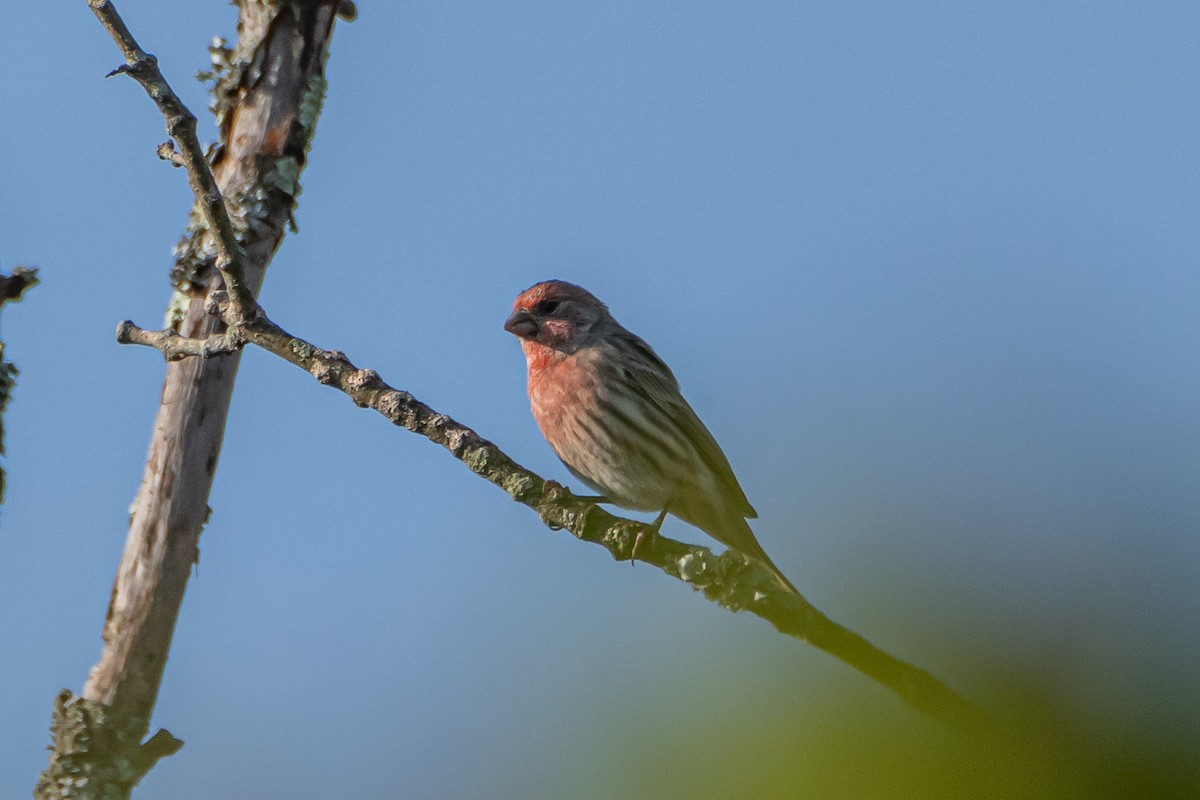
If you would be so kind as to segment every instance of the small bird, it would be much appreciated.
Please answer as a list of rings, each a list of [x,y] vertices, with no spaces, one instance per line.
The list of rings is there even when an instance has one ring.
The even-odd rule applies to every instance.
[[[537,284],[519,294],[504,329],[520,339],[528,370],[528,393],[534,418],[550,446],[572,474],[603,497],[597,499],[630,509],[660,511],[649,532],[656,533],[668,512],[706,532],[716,540],[763,564],[789,592],[800,594],[764,552],[745,519],[758,517],[740,486],[724,453],[680,392],[675,376],[645,341],[618,324],[604,303],[579,285],[551,279]]]

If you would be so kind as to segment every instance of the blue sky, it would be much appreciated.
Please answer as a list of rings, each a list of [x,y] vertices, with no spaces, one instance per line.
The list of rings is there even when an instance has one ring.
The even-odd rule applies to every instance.
[[[1176,730],[1199,714],[1200,508],[1200,106],[1199,8],[1193,3],[847,4],[644,2],[600,3],[360,3],[358,22],[338,25],[328,70],[329,90],[292,235],[274,260],[262,298],[272,318],[472,426],[531,469],[570,483],[529,417],[520,348],[500,327],[517,291],[552,276],[586,285],[672,365],[689,399],[722,444],[760,516],[754,530],[773,559],[822,610],[881,645],[986,701],[1003,675],[1044,688],[1063,710],[1105,730]],[[631,568],[555,532],[430,443],[394,428],[270,355],[250,350],[243,361],[196,574],[188,589],[155,720],[188,743],[144,782],[141,797],[629,796],[621,772],[663,747],[736,770],[714,719],[736,731],[762,724],[819,730],[829,695],[846,694],[889,721],[910,713],[859,675],[746,615],[731,616],[649,568]],[[157,325],[168,296],[169,255],[190,204],[185,178],[153,156],[164,135],[160,116],[133,81],[105,78],[118,52],[82,2],[36,4],[8,16],[7,80],[0,84],[0,267],[39,264],[44,283],[2,314],[4,342],[23,373],[6,421],[10,489],[0,516],[0,720],[0,794],[20,796],[42,767],[52,698],[63,685],[78,690],[100,650],[100,630],[164,370],[155,353],[113,343],[118,320]],[[212,34],[232,35],[235,11],[224,3],[122,1],[117,7],[194,111],[207,105],[195,80]],[[669,535],[709,543],[675,520]]]

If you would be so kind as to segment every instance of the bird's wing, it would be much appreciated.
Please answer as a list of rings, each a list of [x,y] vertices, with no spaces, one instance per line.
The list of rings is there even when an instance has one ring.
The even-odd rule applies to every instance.
[[[678,383],[671,371],[646,342],[633,334],[624,343],[632,352],[633,358],[622,359],[626,380],[631,390],[638,393],[660,411],[665,424],[671,426],[690,443],[716,482],[723,500],[736,507],[743,517],[756,518],[757,514],[742,489],[727,458],[714,438],[679,391]]]

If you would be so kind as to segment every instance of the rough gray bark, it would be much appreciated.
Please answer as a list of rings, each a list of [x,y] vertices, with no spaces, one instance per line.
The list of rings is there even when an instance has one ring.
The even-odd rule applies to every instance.
[[[40,798],[123,798],[158,757],[178,749],[178,742],[164,732],[140,745],[148,729],[180,605],[198,548],[239,360],[236,352],[219,358],[182,361],[168,366],[142,484],[135,500],[125,550],[117,572],[103,634],[104,648],[78,699],[66,691],[58,698],[53,724],[54,746],[34,796]],[[172,327],[182,335],[203,337],[221,333],[224,323],[204,311],[207,292],[223,285],[220,269],[232,258],[240,260],[242,285],[229,287],[236,298],[252,300],[292,217],[299,181],[325,92],[324,69],[336,15],[352,13],[352,5],[338,0],[281,1],[239,0],[238,40],[232,51],[214,50],[218,71],[214,106],[221,129],[221,146],[212,162],[219,195],[193,183],[199,201],[177,259]],[[122,49],[127,64],[117,71],[129,73],[154,94],[166,88],[153,58],[139,49],[108,0],[89,0],[89,5]],[[185,136],[195,140],[195,120],[180,102],[173,113],[164,105],[168,131],[181,146]],[[219,244],[225,231],[215,230],[211,207],[220,205],[223,194],[241,250],[232,254]]]

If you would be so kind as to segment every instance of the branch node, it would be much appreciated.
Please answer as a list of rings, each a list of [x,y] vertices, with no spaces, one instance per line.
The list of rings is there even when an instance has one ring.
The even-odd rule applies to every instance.
[[[161,759],[177,753],[184,745],[183,741],[176,738],[165,729],[160,729],[139,747],[131,759],[133,768],[136,776],[134,782],[139,781]]]
[[[116,341],[120,344],[135,344],[134,337],[135,332],[142,330],[130,320],[124,320],[117,325],[116,332]]]
[[[378,373],[372,369],[356,369],[346,379],[347,389],[353,391],[363,391],[378,388],[383,384],[382,380]]]
[[[169,140],[162,143],[156,148],[156,154],[162,160],[167,161],[177,168],[186,167],[186,161],[183,155],[176,150],[174,142]]]
[[[223,317],[229,305],[230,300],[227,291],[220,289],[216,289],[209,293],[206,299],[205,308],[206,313],[210,315],[219,316]]]
[[[338,370],[326,359],[314,359],[308,369],[309,373],[321,384],[326,386],[335,385],[338,380]]]
[[[145,53],[139,57],[119,66],[106,74],[105,78],[110,78],[117,75],[128,74],[136,79],[142,78],[152,73],[157,67],[157,58],[151,54]]]

